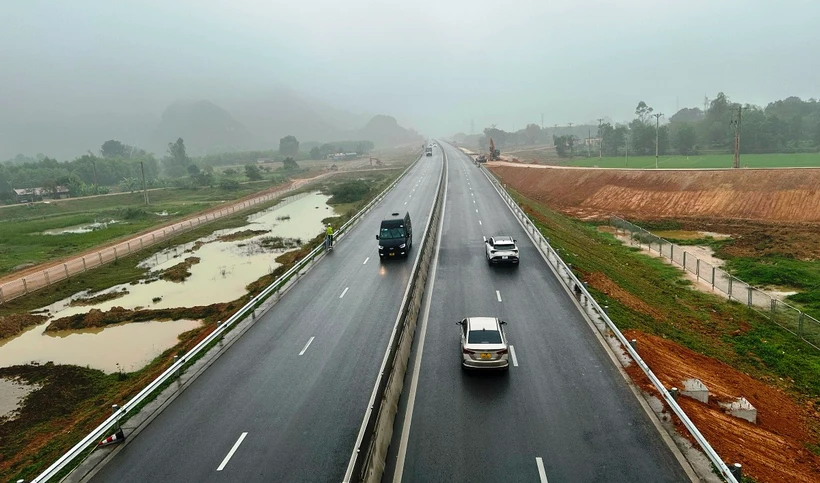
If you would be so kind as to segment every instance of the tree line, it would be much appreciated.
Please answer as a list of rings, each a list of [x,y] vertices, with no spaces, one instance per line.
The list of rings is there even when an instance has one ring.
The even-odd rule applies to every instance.
[[[820,151],[820,102],[816,99],[803,100],[796,96],[769,103],[766,107],[732,102],[722,91],[707,104],[705,110],[698,108],[684,108],[668,118],[662,117],[656,119],[657,112],[643,100],[636,106],[634,119],[624,123],[603,122],[599,125],[592,124],[542,128],[533,123],[515,132],[506,132],[493,126],[484,130],[476,142],[486,150],[491,137],[496,147],[505,148],[543,144],[553,145],[561,157],[596,155],[600,152],[607,156],[619,156],[627,153],[637,155],[654,155],[657,135],[658,153],[689,155],[701,153],[729,153],[734,151],[734,135],[740,110],[741,153],[787,153]],[[466,140],[468,136],[460,135]]]
[[[72,197],[109,193],[112,187],[118,186],[125,191],[141,190],[144,172],[146,187],[151,188],[173,185],[180,187],[213,186],[217,185],[233,190],[239,186],[216,177],[213,167],[228,165],[245,165],[244,175],[252,181],[263,178],[257,165],[259,160],[282,162],[282,169],[286,171],[299,170],[296,160],[311,159],[325,159],[328,154],[355,151],[361,154],[367,154],[375,147],[371,141],[343,141],[330,144],[306,143],[311,148],[308,154],[300,150],[300,143],[293,135],[281,138],[278,151],[270,150],[225,153],[193,158],[188,155],[184,140],[180,138],[169,144],[165,155],[160,159],[145,150],[114,140],[108,140],[102,144],[98,153],[89,152],[72,160],[62,162],[41,154],[33,158],[21,154],[12,159],[0,164],[0,202],[14,202],[14,189],[41,188],[55,194],[60,186],[66,188]],[[241,172],[230,170],[234,175]]]

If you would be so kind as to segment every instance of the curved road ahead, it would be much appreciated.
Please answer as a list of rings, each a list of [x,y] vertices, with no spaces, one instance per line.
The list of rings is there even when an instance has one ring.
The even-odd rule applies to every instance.
[[[413,258],[380,263],[376,238],[380,220],[392,211],[409,211],[414,222],[414,242],[421,242],[443,165],[441,152],[436,148],[433,158],[423,157],[374,210],[363,218],[336,246],[331,254],[322,260],[296,285],[146,428],[128,441],[118,454],[91,480],[97,482],[206,482],[213,481],[338,482],[342,481],[411,272]],[[414,258],[420,252],[416,246],[410,253]]]
[[[431,296],[428,315],[422,318],[399,412],[383,481],[422,482],[631,482],[682,482],[688,478],[570,297],[483,173],[461,152],[445,144],[449,171],[444,217]],[[506,319],[513,365],[506,374],[480,374],[463,371],[460,366],[459,329],[456,322],[467,316],[486,316]],[[482,237],[506,233],[517,239],[521,256],[520,268],[487,266]]]

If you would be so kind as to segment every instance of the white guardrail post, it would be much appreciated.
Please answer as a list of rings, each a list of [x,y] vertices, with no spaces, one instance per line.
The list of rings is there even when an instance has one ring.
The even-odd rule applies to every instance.
[[[731,483],[739,483],[733,473],[677,403],[675,399],[659,380],[610,318],[607,313],[589,293],[585,284],[581,283],[576,276],[550,245],[548,240],[544,239],[539,245],[545,242],[548,254],[550,250],[555,251],[556,266],[562,267],[568,278],[559,277],[570,289],[581,293],[587,301],[604,321],[607,327],[616,337],[633,360],[643,371],[662,396],[664,400],[683,424],[724,479]],[[495,176],[486,169],[482,171],[494,186],[501,197],[515,214],[523,213]],[[543,235],[539,230],[537,236],[543,239]]]
[[[196,357],[213,342],[219,342],[224,334],[237,323],[253,313],[254,309],[273,293],[278,291],[284,286],[317,256],[324,252],[324,244],[320,244],[293,267],[268,286],[225,321],[217,325],[216,329],[187,353],[183,355],[135,396],[121,407],[119,412],[109,417],[33,480],[32,483],[44,483],[59,473],[87,449],[102,439],[109,430],[129,415],[167,381],[180,375],[186,364]],[[339,240],[343,236],[347,229],[360,219],[391,190],[396,186],[421,158],[420,156],[398,176],[393,182],[342,226],[338,232]]]

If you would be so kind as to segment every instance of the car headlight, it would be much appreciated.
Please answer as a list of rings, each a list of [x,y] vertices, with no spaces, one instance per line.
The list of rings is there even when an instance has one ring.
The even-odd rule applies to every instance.
[[[383,250],[384,247],[381,245],[379,245],[378,249],[381,250]]]
[[[405,245],[404,243],[399,246],[400,249],[404,249],[406,247],[406,243]]]

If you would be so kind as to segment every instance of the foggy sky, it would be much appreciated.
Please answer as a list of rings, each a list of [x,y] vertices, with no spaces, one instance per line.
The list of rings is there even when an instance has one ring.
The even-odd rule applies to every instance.
[[[703,98],[724,90],[733,101],[762,104],[791,95],[820,98],[820,36],[817,32],[820,2],[809,0],[620,0],[494,0],[294,0],[208,0],[74,1],[3,0],[0,4],[0,111],[23,121],[62,120],[99,113],[144,114],[156,117],[173,100],[251,96],[272,86],[286,86],[331,105],[353,111],[388,114],[423,133],[438,136],[469,131],[472,118],[477,131],[493,123],[506,130],[520,129],[528,122],[552,124],[581,123],[605,116],[617,121],[630,119],[639,99],[670,117],[678,107],[702,106]]]

